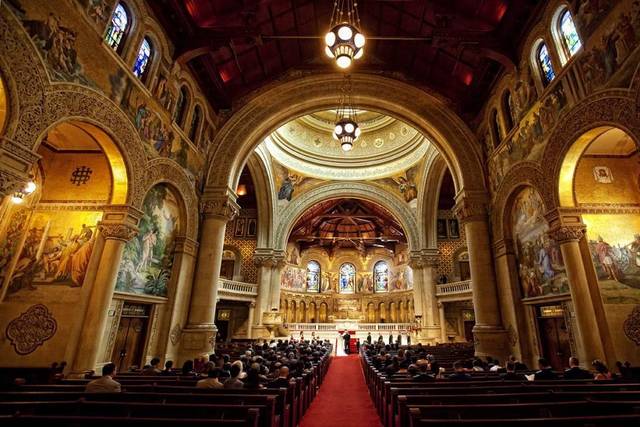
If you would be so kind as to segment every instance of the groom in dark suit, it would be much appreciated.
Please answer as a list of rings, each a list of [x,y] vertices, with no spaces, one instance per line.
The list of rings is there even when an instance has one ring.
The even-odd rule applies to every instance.
[[[350,338],[351,338],[348,332],[347,330],[343,336],[344,342],[344,350],[346,354],[350,354]]]

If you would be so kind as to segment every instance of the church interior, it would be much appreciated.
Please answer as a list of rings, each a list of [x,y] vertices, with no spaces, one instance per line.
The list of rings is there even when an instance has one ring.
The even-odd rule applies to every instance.
[[[640,419],[640,0],[3,0],[0,7],[0,418],[7,425],[186,425],[308,427],[326,425],[327,417],[343,426],[630,426]]]

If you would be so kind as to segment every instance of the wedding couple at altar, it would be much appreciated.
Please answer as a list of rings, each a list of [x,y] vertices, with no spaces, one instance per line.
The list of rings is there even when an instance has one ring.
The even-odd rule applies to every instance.
[[[336,347],[336,356],[347,356],[350,352],[350,341],[351,337],[348,331],[340,332],[337,338]]]

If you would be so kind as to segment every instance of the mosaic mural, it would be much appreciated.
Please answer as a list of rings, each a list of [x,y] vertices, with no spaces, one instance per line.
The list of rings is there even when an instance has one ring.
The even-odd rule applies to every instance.
[[[175,237],[180,216],[180,211],[174,194],[164,185],[157,185],[151,189],[145,198],[143,205],[144,214],[139,223],[139,234],[126,244],[116,284],[116,291],[130,293],[166,297],[168,291],[167,286],[171,276],[174,253]]]
[[[526,188],[519,193],[515,200],[512,215],[513,232],[519,275],[523,297],[528,298],[569,292],[569,286],[559,246],[547,233],[549,228],[547,223],[543,216],[543,202],[538,192],[531,188]]]

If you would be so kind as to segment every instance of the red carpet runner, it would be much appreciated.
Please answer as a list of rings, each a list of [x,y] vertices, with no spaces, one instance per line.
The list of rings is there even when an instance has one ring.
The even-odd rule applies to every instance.
[[[367,389],[358,355],[351,355],[346,357],[334,357],[327,374],[317,396],[304,416],[300,427],[327,427],[331,426],[342,427],[381,427],[380,421]]]

